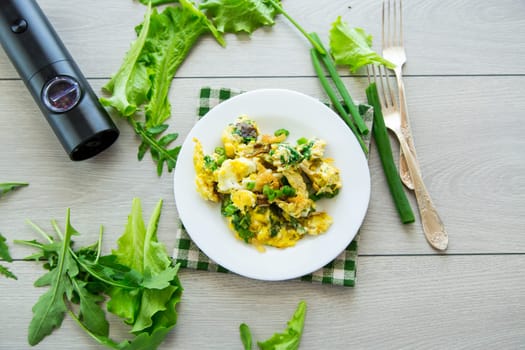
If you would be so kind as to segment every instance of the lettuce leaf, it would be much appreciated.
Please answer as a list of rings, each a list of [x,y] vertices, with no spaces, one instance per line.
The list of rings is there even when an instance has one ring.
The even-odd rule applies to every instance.
[[[152,86],[149,97],[149,101],[146,106],[146,127],[153,127],[161,124],[171,116],[171,106],[168,100],[168,93],[174,75],[187,56],[189,52],[201,35],[214,29],[204,14],[194,7],[189,0],[180,0],[181,7],[168,7],[159,15],[155,10],[152,15],[150,33],[147,39],[143,58],[147,66]]]
[[[199,37],[204,33],[211,32],[223,46],[225,42],[213,25],[202,12],[197,9],[190,0],[179,0],[180,6],[168,6],[160,13],[149,4],[145,14],[143,23],[136,28],[138,36],[127,53],[119,70],[102,89],[111,94],[110,98],[100,98],[101,103],[105,106],[115,108],[123,117],[130,117],[138,111],[141,106],[145,104],[146,128],[157,126],[161,124],[171,116],[171,106],[168,100],[168,93],[174,75]]]
[[[125,319],[126,323],[132,325],[132,332],[138,335],[145,332],[151,334],[161,328],[171,328],[177,321],[176,305],[180,300],[182,293],[182,287],[177,276],[179,265],[174,265],[166,250],[165,246],[158,241],[156,233],[163,201],[159,201],[153,212],[147,227],[144,224],[140,199],[134,198],[132,208],[124,234],[117,240],[118,248],[112,252],[117,258],[118,263],[128,266],[144,275],[144,280],[141,287],[133,290],[118,288],[111,288],[108,292],[111,298],[108,303],[108,310],[113,313]]]
[[[148,6],[144,18],[138,38],[132,44],[124,59],[123,63],[115,75],[114,74],[107,84],[103,86],[104,90],[112,95],[108,98],[103,97],[99,99],[102,105],[115,108],[122,116],[127,117],[131,116],[137,111],[138,107],[146,101],[148,92],[151,86],[146,69],[145,65],[139,63],[146,40],[149,32],[152,10],[151,6]]]
[[[277,12],[274,7],[263,0],[205,0],[198,6],[212,19],[220,33],[232,33],[245,32],[250,34],[262,26],[272,26]]]
[[[388,68],[395,68],[394,64],[383,58],[372,49],[372,36],[367,34],[362,28],[350,28],[348,24],[342,21],[340,16],[332,23],[332,27],[329,33],[330,49],[336,63],[342,65],[348,65],[351,72],[355,72],[360,68],[369,64],[380,64],[384,65]]]

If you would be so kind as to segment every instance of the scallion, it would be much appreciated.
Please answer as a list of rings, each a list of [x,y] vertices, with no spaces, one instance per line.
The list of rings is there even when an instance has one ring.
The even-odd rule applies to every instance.
[[[319,37],[316,33],[310,33],[310,35],[314,41],[315,41],[325,50],[325,54],[319,54],[321,59],[325,66],[332,79],[337,90],[341,96],[351,115],[356,126],[360,133],[364,135],[368,134],[369,130],[362,118],[359,112],[358,108],[353,101],[347,89],[337,71],[337,69],[330,55],[323,45]]]
[[[326,77],[320,62],[319,56],[319,52],[315,49],[312,48],[310,51],[313,64],[314,68],[323,88],[327,94],[338,113],[345,122],[350,128],[354,134],[358,141],[363,151],[367,155],[368,153],[368,149],[362,139],[361,135],[357,129],[353,122],[349,117],[346,111],[341,104],[334,91],[330,85]]]
[[[415,222],[414,214],[406,195],[393,158],[390,142],[382,114],[376,83],[371,83],[366,90],[368,102],[374,109],[374,119],[372,131],[390,191],[403,224]]]

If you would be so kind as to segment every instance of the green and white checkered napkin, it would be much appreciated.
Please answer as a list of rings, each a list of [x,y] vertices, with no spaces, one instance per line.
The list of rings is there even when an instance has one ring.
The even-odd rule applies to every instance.
[[[301,280],[319,283],[346,286],[355,286],[360,233],[358,232],[354,239],[344,251],[331,262],[319,270],[300,278]],[[228,272],[228,270],[217,264],[207,257],[195,244],[181,225],[180,229],[176,232],[176,241],[173,256],[174,260],[183,267],[216,272]],[[241,94],[242,90],[227,88],[219,88],[203,87],[200,92],[198,112],[199,118],[203,116],[212,108],[222,102],[234,96]],[[360,111],[370,131],[372,127],[373,115],[371,108],[366,105],[360,105]],[[363,139],[368,146],[370,142],[370,133]]]

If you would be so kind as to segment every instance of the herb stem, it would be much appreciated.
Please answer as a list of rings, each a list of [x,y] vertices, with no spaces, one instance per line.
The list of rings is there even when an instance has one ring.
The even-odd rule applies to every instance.
[[[368,149],[363,141],[361,136],[354,124],[341,104],[338,99],[335,93],[324,74],[320,61],[319,56],[320,55],[315,49],[311,49],[310,51],[313,64],[315,70],[322,85],[324,89],[331,101],[333,105],[338,112],[341,117],[350,128],[354,134],[360,145],[364,153],[368,156]]]
[[[317,51],[322,54],[326,54],[326,53],[325,49],[321,46],[307,33],[305,29],[294,20],[284,9],[277,1],[273,0],[267,0],[277,11],[278,12],[284,16],[301,32]]]
[[[96,258],[94,262],[97,263],[98,263],[101,254],[102,244],[102,240],[104,228],[102,224],[100,227],[99,236],[97,243],[97,251]]]
[[[320,54],[321,59],[328,71],[335,85],[350,113],[360,133],[364,135],[368,134],[369,130],[362,118],[357,107],[353,101],[347,89],[337,71],[335,64],[325,48],[324,47],[317,33],[310,33],[310,36],[325,50],[326,54]]]
[[[49,243],[53,243],[53,239],[42,229],[37,225],[31,221],[30,220],[26,220],[26,221],[34,230],[42,235]]]
[[[403,186],[392,155],[392,151],[388,135],[382,114],[376,83],[371,83],[366,90],[367,99],[369,104],[373,106],[374,110],[374,121],[372,130],[375,141],[389,188],[402,222],[403,224],[411,223],[415,221],[414,215],[412,209],[404,191]]]

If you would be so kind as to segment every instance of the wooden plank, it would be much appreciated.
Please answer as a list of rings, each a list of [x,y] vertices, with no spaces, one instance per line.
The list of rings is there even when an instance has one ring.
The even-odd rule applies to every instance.
[[[516,36],[525,32],[525,3],[520,0],[506,0],[503,6],[500,0],[485,1],[481,7],[475,0],[461,1],[447,0],[438,2],[426,0],[415,2],[404,1],[405,40],[408,57],[405,73],[410,75],[525,74],[525,69],[520,58],[525,57],[525,48],[516,44]],[[176,75],[180,77],[234,76],[314,76],[308,53],[309,45],[292,26],[280,15],[274,27],[256,31],[251,37],[244,35],[227,35],[228,48],[221,48],[211,37],[203,38],[193,50]],[[101,0],[85,2],[76,2],[74,6],[64,6],[61,0],[41,1],[41,5],[84,72],[89,77],[109,77],[116,72],[131,42],[135,38],[134,27],[142,21],[145,7],[135,1],[108,2]],[[363,28],[374,37],[374,49],[380,49],[381,35],[381,0],[348,3],[344,0],[333,0],[319,5],[318,0],[289,1],[282,2],[291,15],[309,31],[316,31],[326,42],[331,24],[339,15],[352,26]],[[0,78],[18,78],[16,73],[2,50],[0,50]]]
[[[315,349],[426,348],[520,348],[525,338],[525,305],[522,291],[525,287],[522,271],[525,267],[525,256],[487,256],[416,257],[412,256],[377,257],[361,257],[357,288],[346,288],[320,285],[297,281],[272,283],[251,280],[229,274],[198,272],[183,269],[181,279],[185,289],[179,309],[178,325],[160,349],[241,349],[238,327],[241,322],[249,324],[256,340],[262,340],[283,329],[300,299],[306,300],[308,308],[301,350]],[[26,337],[32,306],[44,290],[33,287],[32,283],[43,271],[36,263],[18,262],[10,265],[20,280],[14,281],[0,278],[2,312],[0,320],[10,326],[0,328],[0,350],[28,348]],[[59,330],[39,344],[39,349],[57,349],[65,346],[69,349],[100,349],[98,345],[89,337],[68,317]],[[116,337],[125,336],[125,327],[113,321]]]

